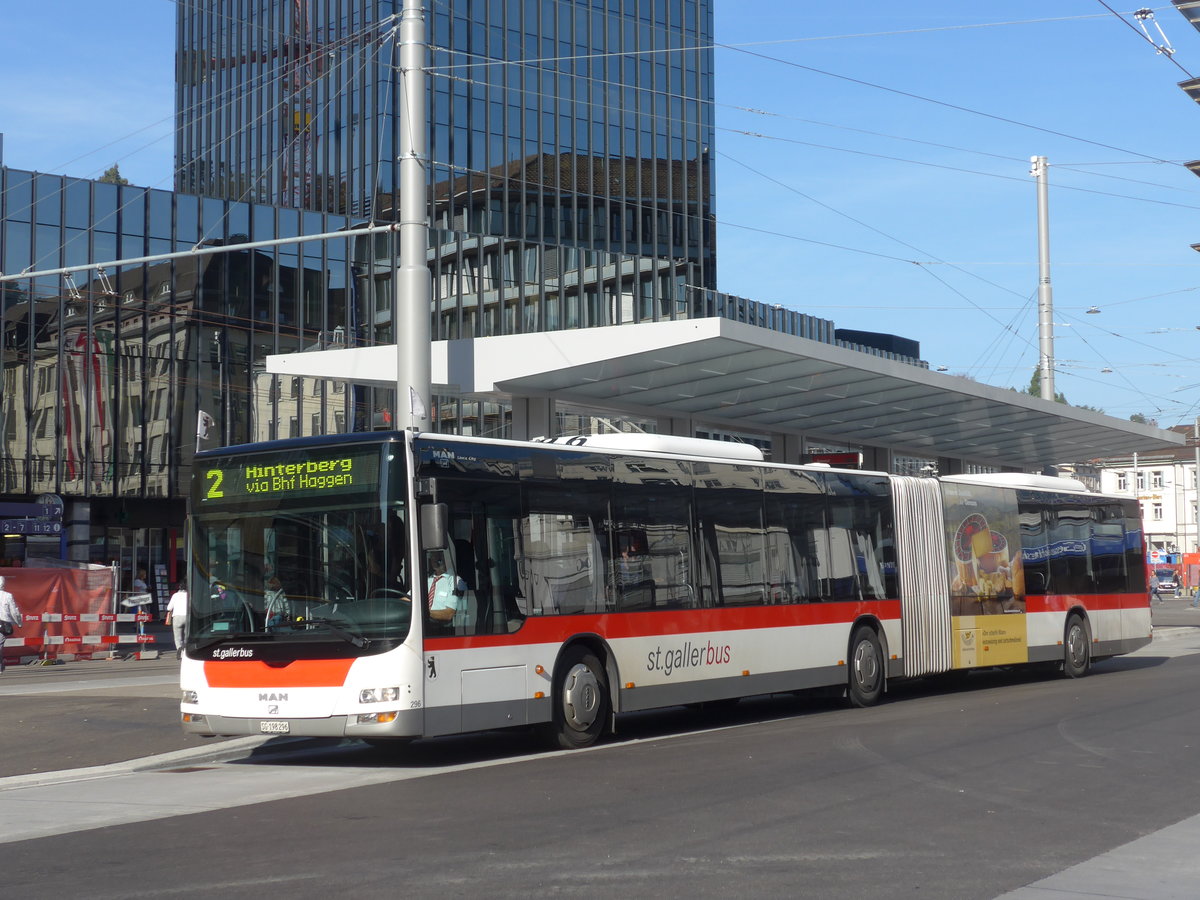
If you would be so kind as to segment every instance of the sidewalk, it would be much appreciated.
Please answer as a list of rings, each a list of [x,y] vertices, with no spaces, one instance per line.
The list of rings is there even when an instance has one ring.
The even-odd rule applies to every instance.
[[[1152,625],[1157,626],[1187,626],[1200,627],[1200,608],[1191,607],[1193,598],[1189,596],[1174,597],[1169,595],[1164,595],[1159,602],[1152,602],[1151,608],[1152,614]]]
[[[147,623],[147,632],[156,642],[145,644],[120,644],[116,656],[64,659],[56,664],[8,665],[0,678],[0,705],[4,727],[0,728],[0,778],[115,763],[166,752],[189,750],[224,742],[224,738],[207,738],[185,733],[179,723],[179,667],[169,629],[159,623]]]

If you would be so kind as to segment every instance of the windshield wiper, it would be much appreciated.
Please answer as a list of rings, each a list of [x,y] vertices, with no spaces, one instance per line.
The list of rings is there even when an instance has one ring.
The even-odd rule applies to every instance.
[[[324,628],[336,636],[360,649],[365,648],[371,642],[360,635],[350,632],[336,624],[333,620],[326,618],[304,618],[302,625],[316,625]]]

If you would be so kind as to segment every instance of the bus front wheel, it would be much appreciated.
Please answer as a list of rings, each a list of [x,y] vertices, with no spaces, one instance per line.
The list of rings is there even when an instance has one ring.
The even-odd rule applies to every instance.
[[[847,696],[850,704],[856,707],[869,707],[878,703],[884,690],[885,678],[885,663],[879,638],[873,628],[861,624],[853,633],[850,644],[850,659]]]
[[[1076,678],[1084,677],[1089,673],[1091,662],[1090,632],[1084,620],[1077,614],[1073,613],[1069,616],[1066,624],[1064,644],[1064,673],[1067,677]]]
[[[560,665],[553,704],[553,733],[558,745],[564,749],[578,749],[592,745],[602,735],[608,719],[609,701],[607,682],[603,667],[594,654],[582,647],[575,647],[568,650]]]

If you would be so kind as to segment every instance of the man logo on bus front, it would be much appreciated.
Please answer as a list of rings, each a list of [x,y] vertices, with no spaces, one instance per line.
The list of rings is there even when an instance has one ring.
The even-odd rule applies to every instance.
[[[434,656],[429,656],[427,660],[428,677],[431,679],[437,679],[436,660]]]

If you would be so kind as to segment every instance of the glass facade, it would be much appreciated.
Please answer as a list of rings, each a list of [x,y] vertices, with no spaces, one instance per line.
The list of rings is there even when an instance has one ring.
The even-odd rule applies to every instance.
[[[712,196],[712,10],[710,0],[452,0],[428,5],[428,135],[433,267],[440,318],[435,338],[480,336],[694,316],[687,287],[711,290],[716,283]],[[400,0],[183,0],[178,13],[177,152],[178,189],[191,193],[388,220],[397,208],[398,86],[395,26]]]
[[[13,498],[55,493],[69,503],[87,500],[91,521],[119,526],[179,526],[196,447],[370,427],[368,397],[333,386],[285,384],[263,372],[265,355],[358,340],[357,322],[370,314],[378,281],[367,276],[375,266],[376,242],[353,237],[114,266],[111,261],[158,256],[192,248],[339,230],[347,224],[344,218],[1,168],[0,177],[0,272],[46,271],[104,261],[83,271],[0,282],[0,495]],[[106,541],[92,534],[89,554],[107,561]],[[0,547],[0,558],[21,558],[22,552]]]

